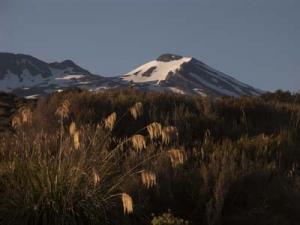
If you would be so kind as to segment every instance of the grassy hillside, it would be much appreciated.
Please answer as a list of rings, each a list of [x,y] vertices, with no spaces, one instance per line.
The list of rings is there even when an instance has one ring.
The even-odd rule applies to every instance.
[[[22,107],[12,118],[13,129],[1,133],[0,149],[0,224],[36,224],[51,225],[74,224],[78,225],[89,224],[174,224],[233,225],[298,224],[300,208],[300,181],[299,176],[300,148],[300,106],[297,95],[279,92],[258,97],[226,98],[211,100],[204,98],[154,93],[142,93],[131,91],[96,93],[73,91],[54,94],[48,98],[39,99],[35,106]]]

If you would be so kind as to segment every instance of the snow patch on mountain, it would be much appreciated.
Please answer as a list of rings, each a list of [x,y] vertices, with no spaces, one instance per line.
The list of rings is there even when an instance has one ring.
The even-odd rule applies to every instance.
[[[169,90],[175,93],[184,95],[185,93],[186,95],[185,91],[182,90],[176,87],[168,87]]]
[[[129,81],[137,83],[146,82],[156,82],[158,85],[161,81],[165,81],[169,75],[179,70],[183,64],[189,62],[192,58],[185,57],[179,58],[181,59],[166,62],[162,61],[155,60],[147,63],[128,73],[124,75],[122,79],[126,81]]]
[[[84,75],[70,75],[72,74],[61,77],[56,78],[56,80],[69,80],[76,79],[74,80],[79,79],[84,77]]]
[[[203,89],[196,88],[192,89],[198,94],[203,97],[207,97],[207,95],[203,90]]]

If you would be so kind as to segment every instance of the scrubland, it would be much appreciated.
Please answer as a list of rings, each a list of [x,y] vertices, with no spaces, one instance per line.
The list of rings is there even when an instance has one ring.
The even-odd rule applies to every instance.
[[[11,127],[7,127],[0,133],[0,225],[93,225],[110,224],[139,225],[144,224],[163,225],[167,224],[214,225],[264,225],[268,224],[285,225],[300,224],[300,178],[299,173],[300,151],[300,105],[298,96],[281,92],[255,97],[227,98],[213,99],[154,93],[141,93],[133,90],[96,93],[74,90],[55,94],[27,104],[24,100],[7,118]]]

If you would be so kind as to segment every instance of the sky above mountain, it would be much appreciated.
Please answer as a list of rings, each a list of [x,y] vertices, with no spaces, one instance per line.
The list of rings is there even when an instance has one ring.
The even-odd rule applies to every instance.
[[[46,61],[58,61],[66,59],[72,59],[80,65],[94,73],[111,76],[127,73],[137,66],[157,57],[161,54],[167,52],[194,57],[225,73],[229,74],[242,81],[259,88],[267,90],[281,89],[295,91],[300,90],[300,0],[163,0],[28,0],[24,1],[16,0],[0,0],[0,51],[30,54]]]

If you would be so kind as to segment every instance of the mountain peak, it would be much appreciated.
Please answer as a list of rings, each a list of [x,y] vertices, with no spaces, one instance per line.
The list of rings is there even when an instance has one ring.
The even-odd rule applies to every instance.
[[[75,62],[69,59],[66,60],[62,61],[61,64],[65,64],[67,66],[73,66],[77,64],[73,63]]]
[[[160,56],[155,60],[149,62],[139,67],[123,76],[121,80],[133,83],[136,87],[140,87],[144,89],[163,91],[169,91],[183,94],[209,96],[230,96],[253,95],[258,95],[262,93],[261,91],[239,81],[234,78],[214,69],[202,62],[194,58],[180,56],[178,55],[168,53]]]
[[[67,59],[69,60],[65,60],[61,62],[54,62],[49,64],[49,66],[53,68],[62,70],[65,69],[72,69],[73,72],[85,74],[90,74],[90,72],[86,70],[79,66],[71,60]]]
[[[157,58],[157,61],[166,62],[168,62],[181,59],[184,57],[177,55],[169,53],[166,53],[161,55]]]
[[[72,60],[66,59],[68,60],[65,60],[61,62],[54,62],[49,64],[54,67],[55,67],[57,66],[66,68],[67,67],[72,67],[77,66]]]
[[[147,63],[126,74],[123,78],[124,81],[130,81],[136,83],[147,83],[149,82],[155,84],[159,84],[167,80],[173,75],[180,71],[185,63],[191,61],[191,58],[170,54],[166,54],[162,55],[157,59]]]

